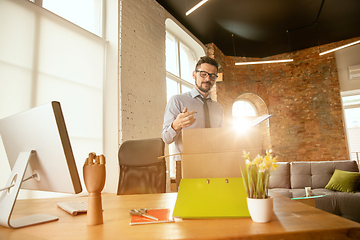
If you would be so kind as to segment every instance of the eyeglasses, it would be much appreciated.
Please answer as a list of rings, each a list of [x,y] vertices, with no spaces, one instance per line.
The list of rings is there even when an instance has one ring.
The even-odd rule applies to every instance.
[[[205,71],[197,70],[195,71],[198,72],[199,72],[201,77],[204,78],[208,77],[208,75],[211,81],[215,81],[216,80],[218,76],[215,74],[211,74]]]

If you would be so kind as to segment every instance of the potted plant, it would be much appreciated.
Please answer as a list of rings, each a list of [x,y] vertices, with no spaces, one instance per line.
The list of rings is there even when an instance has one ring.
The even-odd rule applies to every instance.
[[[276,157],[273,157],[271,150],[267,150],[265,156],[258,155],[252,160],[249,155],[245,150],[243,156],[245,160],[245,172],[241,168],[242,177],[244,184],[245,189],[247,193],[247,203],[250,215],[253,221],[258,222],[269,222],[271,219],[273,211],[273,199],[268,196],[268,185],[270,173],[273,170],[277,168]]]

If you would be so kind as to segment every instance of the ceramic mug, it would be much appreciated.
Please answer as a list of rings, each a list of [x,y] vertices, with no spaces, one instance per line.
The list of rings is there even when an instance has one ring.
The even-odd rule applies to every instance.
[[[306,197],[310,197],[311,195],[311,187],[305,187],[305,191]]]

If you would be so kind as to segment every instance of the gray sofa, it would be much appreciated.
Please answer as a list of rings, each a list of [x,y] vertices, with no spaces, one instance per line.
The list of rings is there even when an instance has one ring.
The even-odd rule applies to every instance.
[[[311,187],[312,191],[312,195],[319,195],[326,194],[325,197],[315,199],[316,207],[320,209],[360,223],[360,184],[358,184],[355,193],[343,192],[326,189],[325,186],[328,184],[334,173],[335,169],[350,172],[359,172],[358,164],[354,161],[308,161],[304,162],[278,162],[278,168],[271,172],[269,180],[269,193],[275,192],[290,198],[300,197],[305,195],[305,187]]]

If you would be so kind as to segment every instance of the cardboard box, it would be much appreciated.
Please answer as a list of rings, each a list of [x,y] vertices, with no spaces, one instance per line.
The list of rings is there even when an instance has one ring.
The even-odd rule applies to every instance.
[[[182,130],[183,151],[182,156],[182,178],[224,178],[241,177],[240,164],[243,169],[245,166],[245,160],[243,157],[243,150],[250,152],[250,156],[254,157],[258,154],[263,154],[263,150],[261,146],[261,136],[253,134],[251,130],[245,133],[237,132],[232,128],[204,128],[202,129],[186,129]]]
[[[198,129],[186,129],[182,130],[183,152],[185,154],[205,153],[216,152],[243,151],[243,149],[251,149],[262,148],[260,134],[252,128],[245,132],[239,132],[232,128],[202,128]]]

